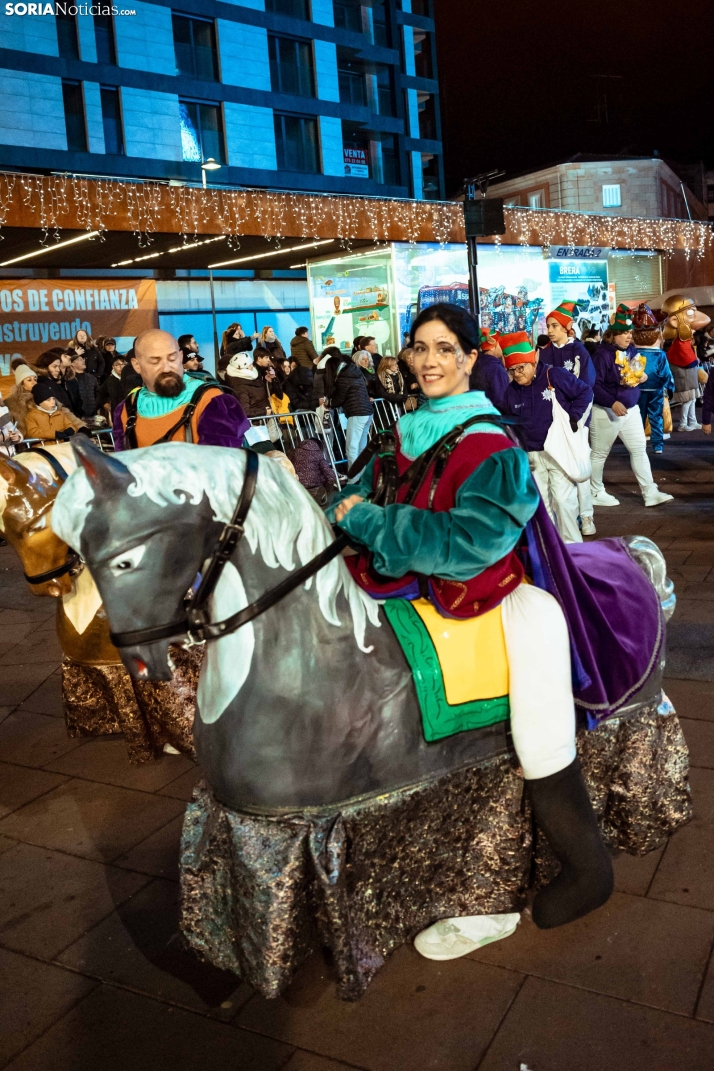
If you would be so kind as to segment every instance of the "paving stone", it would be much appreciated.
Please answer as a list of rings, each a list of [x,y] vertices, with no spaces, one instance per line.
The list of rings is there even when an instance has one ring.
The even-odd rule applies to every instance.
[[[15,846],[18,842],[10,838],[0,836],[0,854],[2,854],[6,851]]]
[[[694,819],[679,830],[669,839],[648,895],[653,898],[714,910],[714,772],[707,769],[692,768],[690,776],[694,809]]]
[[[714,956],[710,961],[705,983],[702,989],[699,1002],[696,1013],[697,1018],[707,1020],[705,1021],[714,1022]]]
[[[646,895],[663,854],[665,848],[663,847],[644,856],[633,856],[623,852],[619,853],[613,860],[613,866],[615,877],[615,887],[617,891],[633,895],[642,896]]]
[[[523,1065],[534,1071],[711,1071],[714,1046],[714,1027],[683,1017],[535,978],[528,978],[495,1037],[478,1071],[515,1071]]]
[[[102,922],[62,953],[58,961],[84,974],[108,982],[127,986],[163,1001],[173,1003],[226,1020],[233,1019],[242,1005],[252,996],[253,990],[234,975],[203,963],[186,948],[179,932],[179,889],[176,883],[155,879],[119,907]]]
[[[472,961],[458,960],[441,964],[422,959],[411,947],[402,947],[389,959],[358,1003],[338,1001],[333,983],[319,955],[312,955],[289,990],[282,997],[270,1002],[256,995],[241,1011],[235,1023],[331,1058],[374,1071],[410,1071],[431,1068],[453,1071],[471,1071],[476,1067],[500,1021],[523,981],[521,975]]]
[[[36,662],[29,665],[22,665],[2,666],[2,695],[5,705],[16,705],[20,703],[36,690],[39,685],[59,667],[59,660],[52,662]]]
[[[64,718],[64,706],[62,694],[61,672],[56,672],[49,677],[26,699],[21,703],[20,711],[29,711]]]
[[[676,679],[665,677],[664,688],[666,693],[674,705],[680,718],[710,721],[714,722],[714,682]]]
[[[24,844],[19,844],[0,855],[0,944],[46,959],[53,957],[113,911],[115,907],[141,888],[149,880],[143,875]]]
[[[164,754],[158,761],[134,765],[129,762],[126,744],[123,738],[96,738],[82,742],[80,747],[68,754],[52,760],[45,768],[73,776],[90,780],[153,793],[186,772],[195,770],[195,764],[185,756]]]
[[[75,749],[82,744],[81,738],[69,738],[63,721],[51,716],[29,712],[15,711],[0,724],[0,754],[4,760],[23,765],[39,767],[59,756]]]
[[[714,769],[714,722],[681,718],[681,723],[689,750],[691,766]]]
[[[63,656],[63,652],[56,635],[54,631],[40,634],[34,631],[4,651],[0,657],[0,667],[12,665],[33,665],[40,655],[43,662],[50,661],[61,663]]]
[[[340,1063],[334,1061],[303,1050],[296,1050],[282,1071],[350,1071],[357,1065]]]
[[[178,881],[179,877],[180,842],[184,819],[182,814],[135,846],[127,853],[114,860],[114,864],[141,872]]]
[[[194,789],[204,776],[201,769],[192,763],[191,769],[160,790],[159,794],[169,796],[187,801],[192,799]]]
[[[93,989],[97,983],[80,975],[0,948],[0,1063],[2,1064],[24,1049]]]
[[[0,762],[0,817],[7,815],[30,801],[56,787],[67,779],[61,775],[40,770]]]
[[[525,917],[513,936],[472,953],[470,957],[481,962],[543,977],[685,1015],[693,1013],[714,936],[714,917],[712,913],[616,892],[606,905],[584,918],[564,927],[549,931],[539,931],[530,918]]]
[[[149,998],[107,986],[100,986],[9,1065],[8,1071],[124,1071],[130,1069],[160,1071],[193,1071],[205,1067],[213,1071],[277,1071],[284,1066],[291,1053],[291,1047],[183,1010],[161,1004]]]
[[[184,803],[176,800],[103,784],[99,790],[95,783],[74,779],[63,784],[34,803],[28,804],[0,822],[0,832],[26,842],[67,852],[87,858],[110,862],[163,826],[184,809]]]
[[[0,706],[0,725],[17,707],[12,706]]]

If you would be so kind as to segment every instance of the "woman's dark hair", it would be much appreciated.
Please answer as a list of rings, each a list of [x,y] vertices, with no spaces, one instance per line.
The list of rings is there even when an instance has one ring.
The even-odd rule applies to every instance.
[[[342,354],[339,348],[335,345],[332,345],[325,348],[320,355],[321,361],[325,356],[332,357],[336,357],[341,358]]]
[[[266,348],[258,346],[253,352],[253,356],[254,362],[259,358],[266,357],[272,361],[272,356]]]
[[[545,334],[538,334],[536,342],[536,348],[539,349],[544,348],[550,344],[549,336]]]
[[[339,368],[344,359],[341,354],[339,356],[333,355],[329,358],[325,365],[324,372],[324,396],[329,399],[333,391]]]
[[[605,331],[602,336],[602,342],[607,343],[613,344],[616,334],[624,334],[628,332],[616,331],[612,327],[608,327]]]
[[[361,351],[366,349],[367,345],[371,342],[375,340],[375,336],[361,336],[359,340],[358,350]]]
[[[360,346],[363,336],[359,335],[354,338],[353,343],[352,354],[356,353],[360,348]]]
[[[409,336],[409,346],[413,347],[417,330],[424,324],[433,321],[440,321],[456,336],[463,351],[467,354],[479,349],[480,341],[480,335],[477,320],[469,311],[453,304],[438,303],[429,306],[422,311],[412,323]]]

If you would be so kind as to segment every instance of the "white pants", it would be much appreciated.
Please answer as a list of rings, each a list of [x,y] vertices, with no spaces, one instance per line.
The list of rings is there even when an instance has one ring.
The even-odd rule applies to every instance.
[[[550,515],[564,541],[569,543],[582,542],[582,536],[578,524],[578,498],[577,485],[567,476],[563,470],[542,451],[531,451],[528,455],[533,476]]]
[[[577,492],[579,513],[582,518],[587,517],[593,517],[593,507],[590,480],[585,480],[577,483]]]
[[[369,430],[373,417],[369,416],[352,416],[347,419],[346,438],[346,450],[348,470],[367,445]],[[358,480],[362,474],[358,474],[351,482]]]
[[[502,619],[509,664],[510,686],[511,730],[515,749],[526,779],[530,780],[550,776],[571,764],[576,757],[575,734],[575,713],[572,689],[569,635],[564,615],[556,599],[545,591],[528,584],[522,584],[502,601]]]
[[[696,398],[689,401],[682,403],[680,419],[678,427],[682,430],[689,426],[693,427],[697,424],[696,415]]]
[[[646,440],[640,410],[638,404],[627,410],[627,415],[620,417],[615,415],[612,410],[596,405],[593,410],[590,432],[592,471],[591,490],[596,495],[604,489],[603,478],[604,464],[615,441],[619,437],[629,451],[631,467],[644,497],[656,488],[646,450]]]

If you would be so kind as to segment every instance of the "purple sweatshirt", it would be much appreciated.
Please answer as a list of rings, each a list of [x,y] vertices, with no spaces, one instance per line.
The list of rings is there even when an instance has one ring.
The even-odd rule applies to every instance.
[[[535,377],[528,386],[520,386],[512,380],[505,393],[502,409],[504,413],[520,418],[520,431],[525,450],[541,452],[553,420],[553,394],[572,421],[579,421],[593,400],[593,391],[587,384],[565,369],[549,366],[539,362]],[[549,381],[554,391],[548,388]]]
[[[581,380],[587,383],[590,387],[594,386],[596,375],[594,366],[590,355],[584,344],[577,339],[573,339],[561,347],[556,347],[551,343],[542,350],[539,355],[541,361],[554,367],[563,368],[573,373]]]
[[[595,404],[605,408],[611,408],[615,401],[620,401],[628,410],[637,405],[640,393],[640,387],[628,387],[621,385],[621,369],[615,362],[616,346],[609,342],[601,342],[593,355],[593,361],[596,373],[596,378],[593,390]],[[637,347],[631,343],[626,352],[628,356],[633,357],[638,353]]]
[[[201,415],[198,425],[198,444],[239,448],[243,445],[244,436],[250,425],[240,404],[233,395],[222,394],[210,401]],[[113,424],[113,431],[115,450],[120,451],[126,449],[124,431],[122,424],[122,415],[125,404],[123,400],[115,409]]]
[[[470,376],[469,383],[469,389],[483,391],[489,399],[497,408],[501,409],[504,396],[509,384],[509,378],[502,361],[498,358],[484,351],[479,351],[478,357]]]

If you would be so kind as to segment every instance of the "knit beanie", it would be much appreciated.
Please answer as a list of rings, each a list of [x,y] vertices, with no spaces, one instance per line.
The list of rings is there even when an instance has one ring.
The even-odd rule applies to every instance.
[[[480,327],[480,350],[487,351],[494,349],[499,340],[500,336],[498,333],[494,334],[490,333],[486,328]]]
[[[612,331],[616,334],[621,333],[627,333],[633,329],[633,318],[631,309],[626,304],[622,303],[618,305],[613,321],[610,326]]]
[[[32,395],[34,400],[37,405],[51,397],[54,397],[51,382],[46,378],[42,378],[32,387]]]
[[[572,321],[577,314],[579,308],[585,307],[584,305],[576,301],[562,301],[555,310],[549,313],[545,319],[554,318],[566,329],[570,327]]]
[[[499,341],[504,357],[504,362],[507,369],[520,364],[536,363],[536,353],[527,332],[516,332],[511,334],[501,335]]]
[[[36,377],[36,373],[28,366],[24,364],[21,364],[15,367],[14,374],[16,386],[20,384],[28,377]]]

